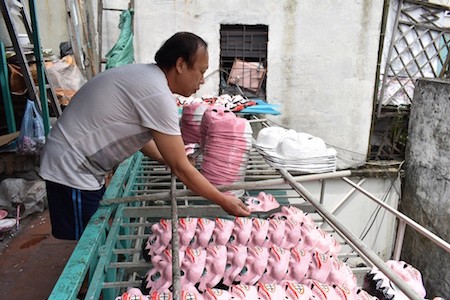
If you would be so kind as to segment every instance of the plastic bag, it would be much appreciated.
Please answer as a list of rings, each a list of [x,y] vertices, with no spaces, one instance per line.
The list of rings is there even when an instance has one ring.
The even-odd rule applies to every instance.
[[[18,148],[17,152],[20,154],[25,154],[34,155],[39,154],[45,142],[45,132],[44,127],[43,120],[36,107],[34,101],[27,100],[27,102],[24,115],[22,120],[20,134],[18,140]]]

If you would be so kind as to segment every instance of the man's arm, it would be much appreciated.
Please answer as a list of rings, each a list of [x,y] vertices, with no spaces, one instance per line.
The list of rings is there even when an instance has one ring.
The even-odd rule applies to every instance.
[[[219,205],[227,212],[232,215],[239,216],[247,216],[250,214],[244,203],[236,197],[224,194],[215,188],[189,161],[186,155],[183,141],[181,136],[168,135],[152,130],[153,137],[158,149],[166,164],[170,167],[172,172],[190,189],[195,193],[210,200]]]
[[[142,149],[140,151],[145,155],[159,162],[164,164],[166,162],[165,161],[155,143],[153,139],[152,139],[144,145]]]

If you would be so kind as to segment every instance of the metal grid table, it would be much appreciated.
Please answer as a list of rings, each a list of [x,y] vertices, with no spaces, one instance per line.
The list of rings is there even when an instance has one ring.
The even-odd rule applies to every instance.
[[[66,266],[49,299],[75,299],[84,279],[89,278],[89,286],[85,299],[98,299],[102,293],[104,299],[113,299],[124,291],[127,287],[133,286],[140,287],[142,278],[152,265],[144,261],[141,255],[142,246],[148,237],[151,225],[161,219],[171,217],[170,195],[171,179],[170,171],[164,166],[150,160],[138,152],[119,166],[104,196],[105,201],[132,196],[131,201],[125,203],[101,206],[90,222]],[[326,223],[335,229],[330,232],[339,242],[344,244],[350,241],[349,245],[356,251],[340,253],[339,258],[343,259],[357,256],[368,262],[375,259],[377,265],[383,271],[379,258],[373,258],[374,253],[368,249],[358,250],[367,247],[342,228],[332,222],[334,217],[321,209],[319,204],[300,184],[296,184],[296,179],[286,171],[277,171],[270,167],[256,151],[252,150],[244,185],[253,186],[253,189],[246,188],[246,193],[256,193],[262,189],[273,194],[281,204],[293,205],[313,215],[313,219],[317,224]],[[176,200],[179,217],[230,217],[218,206],[198,196],[192,196],[181,182],[173,182],[176,186],[178,194]],[[353,268],[355,275],[364,275],[374,264],[368,263],[367,267]],[[152,199],[151,195],[160,195],[167,192],[167,197],[160,197],[156,200],[136,201],[136,199]],[[350,176],[350,171],[340,174],[332,174],[329,176]],[[265,183],[263,189],[257,186],[261,182]],[[304,179],[313,181],[313,175]],[[420,299],[414,296],[410,299]],[[271,182],[276,183],[270,187]]]

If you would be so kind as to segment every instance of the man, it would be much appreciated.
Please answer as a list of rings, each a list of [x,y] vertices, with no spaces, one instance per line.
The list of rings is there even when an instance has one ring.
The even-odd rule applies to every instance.
[[[249,211],[238,198],[220,192],[192,166],[186,156],[179,126],[178,109],[173,94],[188,96],[196,92],[204,81],[204,74],[208,67],[207,43],[193,33],[179,32],[166,41],[155,55],[156,64],[132,64],[106,70],[90,80],[78,91],[51,130],[41,156],[40,174],[46,181],[47,192],[52,229],[52,233],[56,238],[78,240],[90,218],[96,211],[105,190],[105,176],[115,167],[138,150],[167,164],[175,175],[191,190],[221,206],[228,213],[237,216],[249,216]]]

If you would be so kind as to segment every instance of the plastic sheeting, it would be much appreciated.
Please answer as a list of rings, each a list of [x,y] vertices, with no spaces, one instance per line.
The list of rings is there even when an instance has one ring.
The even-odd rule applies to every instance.
[[[107,62],[106,65],[106,69],[117,67],[123,65],[129,64],[134,62],[133,34],[132,29],[132,24],[133,10],[126,10],[121,13],[119,27],[121,30],[119,37],[116,43],[110,51],[106,55]]]

